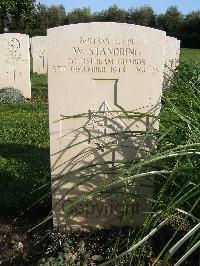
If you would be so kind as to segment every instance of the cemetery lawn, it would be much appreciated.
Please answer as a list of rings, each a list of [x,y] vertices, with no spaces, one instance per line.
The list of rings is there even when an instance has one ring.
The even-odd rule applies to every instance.
[[[51,219],[47,225],[38,228],[31,234],[26,234],[29,229],[47,215],[51,208],[50,171],[49,151],[48,120],[47,89],[47,75],[31,75],[32,85],[32,99],[24,104],[13,105],[5,104],[0,104],[0,123],[1,127],[0,134],[0,206],[0,262],[8,262],[3,265],[36,265],[49,247],[58,249],[58,240],[52,232],[47,240],[42,238],[52,229]],[[167,92],[164,95],[165,109],[161,118],[162,122],[161,131],[164,136],[160,144],[167,149],[168,146],[175,147],[183,145],[187,143],[199,143],[199,124],[200,126],[199,98],[192,86],[190,87],[192,76],[198,87],[198,70],[186,67],[182,71],[185,81],[177,83],[177,91]],[[168,215],[167,211],[170,197],[164,196],[172,194],[172,186],[176,188],[178,192],[175,191],[173,197],[179,196],[179,187],[182,192],[186,180],[191,184],[195,184],[196,194],[199,184],[199,158],[197,154],[192,157],[183,157],[176,166],[175,171],[176,175],[172,175],[171,182],[166,181],[165,193],[157,193],[165,181],[168,180],[168,175],[160,177],[159,181],[155,183],[155,191],[158,195],[159,201],[155,204],[163,208],[164,212]],[[118,237],[119,233],[115,228],[113,230],[87,235],[76,234],[67,239],[72,246],[72,250],[78,250],[77,243],[83,239],[87,240],[87,248],[90,250],[94,243],[97,243],[97,252],[94,248],[92,255],[101,254],[103,248],[108,252],[119,241]],[[148,247],[145,256],[151,256],[151,252],[148,253],[148,248],[152,248],[156,257],[172,235],[178,235],[175,231],[176,221],[173,221],[172,226],[168,226],[154,239],[152,247]],[[190,206],[193,206],[195,200],[192,195],[180,203],[174,201],[171,211],[175,208],[183,208],[184,211],[190,212]],[[200,61],[200,50],[186,49],[182,49],[181,54],[182,58],[198,58]],[[180,230],[178,239],[186,234],[193,225],[192,220],[186,227]],[[160,165],[166,169],[171,169],[174,165],[174,160],[167,160]],[[20,214],[37,201],[39,201],[14,224],[14,218],[19,218]],[[188,265],[196,265],[198,255],[193,255]],[[15,250],[15,245],[20,242],[24,245],[21,253]],[[194,217],[198,217],[199,211],[194,209]],[[165,130],[171,128],[170,134],[165,135]],[[39,200],[43,195],[47,195],[44,200]],[[127,234],[126,232],[122,242],[126,241]],[[191,107],[194,112],[189,112]],[[135,254],[139,257],[142,253]],[[185,77],[185,73],[188,73],[188,77]],[[171,104],[177,108],[171,108]],[[2,237],[2,232],[6,237]],[[189,127],[193,128],[192,132]]]
[[[49,149],[48,123],[47,86],[47,75],[41,75],[31,74],[32,92],[32,97],[31,101],[24,104],[17,105],[1,104],[0,107],[0,122],[1,126],[0,137],[0,192],[0,213],[13,214],[18,213],[18,211],[27,208],[43,195],[50,192],[50,172]],[[200,61],[200,49],[191,49],[183,48],[181,51],[181,58],[185,60]],[[44,184],[48,185],[40,191],[33,193],[29,193],[34,189]],[[43,203],[48,209],[50,206],[50,197]]]
[[[43,195],[50,191],[50,171],[48,133],[48,107],[46,103],[47,91],[47,77],[32,75],[33,98],[32,102],[28,102],[24,104],[15,105],[3,104],[0,105],[0,122],[1,126],[0,137],[0,192],[0,214],[9,214],[14,215],[27,208]],[[43,212],[50,207],[50,200],[48,200],[43,203],[43,209],[40,204],[36,204],[36,209],[42,209]],[[44,184],[48,185],[39,191],[30,192]]]
[[[31,235],[27,236],[26,232],[45,217],[46,217],[51,208],[50,183],[49,139],[48,132],[48,116],[47,93],[47,76],[43,75],[31,75],[32,87],[32,99],[23,104],[16,105],[0,104],[0,123],[1,127],[0,134],[0,224],[0,263],[8,263],[5,265],[32,265],[39,260],[42,247],[39,245],[35,246]],[[16,250],[18,243],[22,243],[23,247],[20,253]],[[48,196],[43,200],[37,200],[46,194]],[[43,185],[45,186],[39,190],[35,190]],[[30,206],[39,201],[32,207]],[[1,237],[5,234],[6,238]],[[13,221],[17,218],[16,222]],[[25,213],[21,216],[24,211]]]
[[[196,49],[182,48],[181,51],[181,60],[184,60],[191,61],[198,64],[200,63],[200,49]]]
[[[48,94],[47,85],[47,75],[41,75],[33,74],[31,75],[32,91],[32,97],[33,99],[37,99],[37,101],[47,101]]]

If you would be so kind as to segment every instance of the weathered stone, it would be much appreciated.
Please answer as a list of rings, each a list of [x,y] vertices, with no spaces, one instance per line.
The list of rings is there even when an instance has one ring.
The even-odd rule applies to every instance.
[[[50,142],[54,220],[54,225],[63,225],[67,230],[105,228],[120,224],[121,211],[124,206],[123,198],[109,192],[103,200],[97,193],[91,198],[83,200],[83,197],[94,189],[99,189],[103,182],[117,176],[117,166],[124,161],[130,161],[136,158],[144,158],[155,143],[155,139],[151,135],[144,140],[144,134],[150,130],[158,130],[158,122],[151,126],[152,118],[146,115],[141,119],[139,112],[147,113],[155,115],[159,114],[162,89],[166,36],[165,32],[141,26],[112,23],[91,23],[59,27],[48,30],[49,113],[50,133]],[[146,198],[152,194],[153,185],[152,180],[145,179],[137,191],[142,197],[129,197],[128,214],[123,224],[131,224],[136,226],[142,223],[144,218],[144,212],[149,211],[149,205]],[[69,217],[69,212],[60,208],[75,199],[81,200],[73,210],[77,215]],[[101,169],[103,164],[105,174],[97,174],[91,179],[80,184],[83,179],[78,176],[80,172],[86,176]],[[122,110],[137,112],[137,117],[130,119],[125,116]],[[134,186],[128,186],[119,192],[126,193],[126,199]],[[86,114],[68,119],[67,117],[82,113]],[[111,133],[111,136],[104,136],[105,133]],[[117,180],[124,180],[120,176]],[[113,195],[112,199],[107,197]]]
[[[29,42],[29,36],[24,34],[14,33],[6,33],[0,35],[0,88],[7,87],[13,87],[21,91],[25,98],[31,98],[31,93],[30,70],[30,65]]]
[[[171,37],[167,36],[166,38],[165,57],[165,66],[164,71],[163,88],[165,89],[169,89],[171,84],[171,79],[173,78],[173,74],[175,70],[179,63],[180,49],[180,42],[178,39]]]
[[[45,36],[37,36],[31,38],[31,52],[33,60],[33,72],[39,74],[46,74],[47,72],[47,37]]]

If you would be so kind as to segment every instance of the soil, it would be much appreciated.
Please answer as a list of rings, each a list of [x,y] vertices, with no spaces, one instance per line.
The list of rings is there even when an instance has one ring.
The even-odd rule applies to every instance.
[[[42,103],[40,102],[47,103],[48,103],[48,98],[47,97],[41,100],[41,99],[36,98],[32,97],[33,98],[27,98],[25,99],[25,103],[29,104],[38,103]]]
[[[14,221],[15,217],[0,217],[0,265],[26,266],[27,265],[39,265],[38,263],[41,258],[46,258],[56,256],[62,249],[63,244],[67,242],[71,248],[70,252],[76,254],[81,242],[83,242],[87,250],[87,256],[89,253],[91,257],[102,257],[105,261],[114,252],[113,248],[117,238],[121,233],[121,239],[126,239],[129,232],[129,228],[124,228],[120,230],[116,228],[112,228],[111,230],[102,230],[88,233],[80,232],[67,235],[52,229],[53,228],[51,220],[46,224],[39,227],[29,232],[41,219],[26,218],[20,219]],[[150,266],[164,245],[170,238],[175,231],[175,226],[176,222],[173,224],[169,224],[164,228],[162,233],[155,236],[150,242],[151,248],[144,251],[143,255],[146,261],[140,266]],[[193,266],[198,266],[198,254],[194,254],[182,265]],[[189,228],[187,223],[177,238],[178,239],[185,234]],[[117,265],[125,266],[130,264],[128,262],[124,261]],[[89,265],[99,265],[94,263],[93,263]],[[169,265],[174,265],[174,263],[170,263]]]
[[[27,232],[34,227],[33,221],[27,218],[13,222],[16,217],[1,217],[0,220],[0,265],[17,265],[15,266],[37,265],[38,260],[40,259],[44,252],[45,247],[43,242],[38,240],[43,236],[44,230],[52,229],[51,223],[42,228],[42,227],[29,233]]]

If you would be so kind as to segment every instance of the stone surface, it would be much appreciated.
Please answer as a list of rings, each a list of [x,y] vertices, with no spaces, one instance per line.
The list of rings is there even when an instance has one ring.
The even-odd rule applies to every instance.
[[[171,80],[173,76],[173,72],[174,72],[179,63],[180,49],[180,42],[178,39],[171,37],[167,36],[166,38],[166,42],[165,59],[165,66],[164,71],[163,88],[165,89],[169,89],[171,84]]]
[[[30,70],[30,65],[29,42],[29,36],[24,34],[14,33],[6,33],[0,35],[0,88],[5,87],[13,87],[21,91],[25,98],[31,98],[31,93]]]
[[[46,74],[47,72],[47,37],[45,36],[37,36],[31,38],[31,53],[33,60],[33,72],[39,74]]]
[[[149,136],[144,140],[143,134],[150,128],[154,130],[159,128],[158,122],[151,127],[152,118],[146,115],[142,118],[138,116],[138,112],[146,112],[156,115],[159,114],[162,89],[166,36],[165,32],[141,26],[113,23],[91,23],[58,27],[48,30],[49,116],[51,164],[52,178],[52,194],[55,225],[63,225],[68,230],[106,228],[116,225],[120,225],[120,214],[124,205],[122,196],[107,197],[113,194],[107,193],[104,199],[100,198],[96,193],[93,199],[82,200],[87,193],[99,188],[103,182],[108,181],[114,177],[120,180],[124,179],[118,174],[117,167],[119,162],[134,160],[136,156],[142,158],[152,149],[155,142],[154,138]],[[149,210],[149,205],[144,197],[152,194],[153,185],[152,180],[146,179],[136,192],[141,193],[141,198],[130,197],[127,217],[123,225],[132,223],[135,227],[143,222],[144,212]],[[73,209],[74,217],[69,217],[69,212],[62,207],[75,199],[81,200]],[[122,110],[137,112],[136,118],[128,119]],[[105,174],[93,174],[93,170],[98,171],[103,167]],[[119,192],[129,195],[130,186]],[[67,119],[66,117],[84,113],[83,115]],[[89,175],[95,176],[86,182],[85,178]],[[112,135],[104,136],[106,132]],[[80,173],[86,177],[80,178]],[[142,149],[137,151],[140,144]],[[114,186],[111,190],[117,190]]]

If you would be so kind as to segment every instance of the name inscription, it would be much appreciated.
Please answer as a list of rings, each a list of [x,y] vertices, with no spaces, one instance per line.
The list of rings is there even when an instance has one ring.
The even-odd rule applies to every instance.
[[[77,46],[73,46],[71,51],[72,53],[71,57],[66,58],[64,65],[53,65],[51,69],[55,72],[65,72],[88,73],[125,73],[130,69],[139,73],[145,73],[147,64],[145,58],[143,58],[142,52],[137,48],[135,47],[135,43],[133,38],[125,40],[112,40],[106,37],[104,38],[98,38],[84,37],[80,36]],[[155,72],[158,70],[154,69],[151,71]]]

